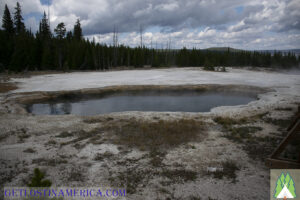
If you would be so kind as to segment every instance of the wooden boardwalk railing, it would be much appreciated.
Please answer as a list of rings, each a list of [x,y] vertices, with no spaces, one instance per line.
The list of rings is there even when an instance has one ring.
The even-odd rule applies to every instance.
[[[270,158],[266,159],[266,164],[269,168],[274,169],[300,169],[300,156],[300,152],[296,152],[296,154],[299,154],[298,156],[298,160],[293,160],[289,159],[281,158],[279,156],[284,150],[290,142],[298,137],[300,137],[300,105],[298,108],[298,113],[297,113],[295,118],[291,124],[287,129],[288,133],[287,135],[275,150],[271,155]]]

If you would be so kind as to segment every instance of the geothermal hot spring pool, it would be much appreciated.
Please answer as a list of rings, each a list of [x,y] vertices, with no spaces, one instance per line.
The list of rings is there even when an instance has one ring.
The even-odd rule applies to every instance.
[[[238,92],[218,92],[209,91],[201,92],[200,91],[188,91],[151,91],[117,92],[112,94],[100,95],[79,95],[66,98],[67,97],[62,97],[50,100],[32,104],[26,106],[27,111],[36,115],[62,115],[69,114],[82,115],[84,116],[127,111],[144,111],[167,112],[209,112],[212,108],[220,106],[230,106],[246,104],[257,99],[257,95]]]

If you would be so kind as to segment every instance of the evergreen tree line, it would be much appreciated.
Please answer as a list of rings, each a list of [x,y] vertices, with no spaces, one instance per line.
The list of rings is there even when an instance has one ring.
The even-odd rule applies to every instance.
[[[118,66],[139,67],[147,66],[157,67],[180,66],[201,66],[205,65],[220,66],[246,66],[269,67],[286,67],[284,68],[299,66],[300,60],[295,54],[291,53],[284,54],[280,52],[276,52],[272,55],[266,52],[238,51],[233,51],[229,49],[226,51],[214,51],[184,48],[180,50],[145,48],[145,46],[141,46],[133,48],[115,43],[112,45],[101,44],[83,38],[82,30],[79,18],[74,26],[73,31],[66,31],[65,23],[59,23],[52,34],[46,12],[39,24],[39,29],[35,34],[30,30],[26,29],[22,15],[21,6],[17,3],[12,16],[6,4],[2,20],[2,28],[0,31],[0,71],[6,70],[18,72],[32,70],[100,70],[111,69]]]

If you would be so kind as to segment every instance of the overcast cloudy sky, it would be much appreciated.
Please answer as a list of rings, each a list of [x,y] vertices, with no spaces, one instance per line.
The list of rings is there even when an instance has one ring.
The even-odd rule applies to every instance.
[[[140,41],[139,36],[139,30],[142,25],[144,31],[143,35],[145,45],[150,46],[152,40],[153,46],[166,47],[167,41],[171,41],[171,48],[180,48],[184,46],[189,47],[203,48],[219,46],[227,46],[244,49],[285,49],[300,48],[300,0],[269,0],[265,1],[261,0],[50,0],[50,4],[51,28],[53,28],[60,22],[64,22],[69,30],[72,29],[77,18],[80,18],[84,34],[88,38],[94,38],[98,42],[112,44],[112,33],[114,26],[118,29],[119,35],[119,43],[132,46],[138,45]],[[47,0],[19,0],[23,10],[23,14],[25,21],[27,27],[37,31],[38,23],[44,10],[47,12]],[[17,0],[0,0],[0,6],[1,10],[0,13],[2,18],[5,3],[7,4],[12,12]]]

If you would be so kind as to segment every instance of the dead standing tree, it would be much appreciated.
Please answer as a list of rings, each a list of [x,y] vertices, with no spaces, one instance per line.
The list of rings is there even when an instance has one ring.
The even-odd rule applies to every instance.
[[[116,67],[118,63],[117,64],[118,59],[117,57],[118,55],[118,51],[117,53],[118,47],[118,33],[116,28],[114,25],[113,40],[113,66]]]
[[[140,25],[140,47],[143,48],[143,27],[144,26]]]
[[[144,26],[140,25],[140,50],[138,61],[138,65],[143,67],[144,65],[144,52],[143,37],[143,27]]]

